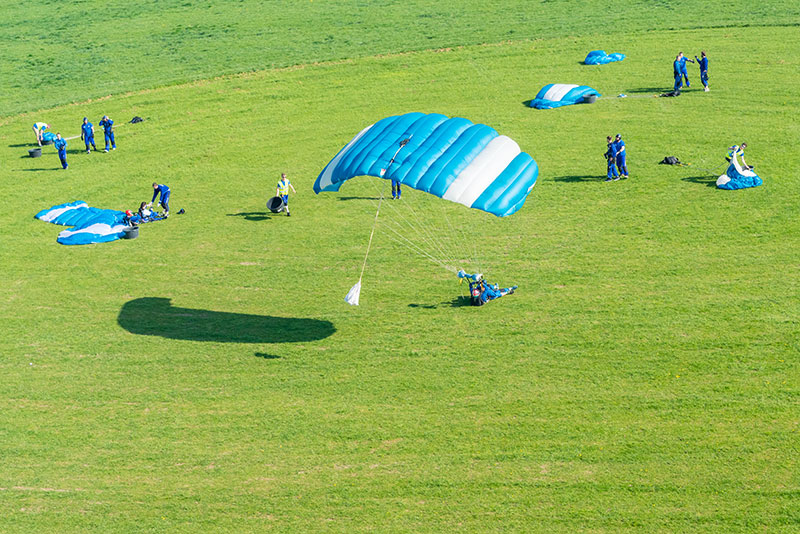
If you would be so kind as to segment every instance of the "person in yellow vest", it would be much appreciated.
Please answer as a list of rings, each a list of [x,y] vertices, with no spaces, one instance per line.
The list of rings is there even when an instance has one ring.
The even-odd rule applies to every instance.
[[[744,150],[747,146],[746,142],[739,145],[734,145],[729,148],[725,159],[728,163],[732,163],[735,158],[737,157],[741,158],[742,168],[746,169],[750,168],[745,161],[744,156]]]
[[[283,201],[285,208],[287,216],[290,216],[290,212],[288,206],[289,190],[291,187],[292,192],[296,194],[296,191],[291,183],[287,177],[285,173],[281,173],[281,179],[277,185],[276,196],[279,196]]]

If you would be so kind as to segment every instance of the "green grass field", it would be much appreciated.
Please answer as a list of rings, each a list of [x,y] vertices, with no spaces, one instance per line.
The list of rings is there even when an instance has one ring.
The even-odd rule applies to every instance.
[[[5,94],[9,114],[0,120],[0,276],[0,532],[491,532],[792,533],[800,530],[800,275],[796,140],[799,136],[797,8],[775,2],[749,27],[698,28],[687,12],[680,30],[652,18],[635,2],[620,15],[636,32],[599,36],[608,20],[569,22],[567,3],[542,4],[562,19],[537,40],[506,35],[475,14],[456,23],[483,27],[460,42],[438,17],[427,30],[411,22],[395,43],[375,34],[384,13],[361,3],[369,40],[326,49],[284,38],[271,54],[230,63],[225,39],[201,49],[208,70],[170,73],[161,55],[139,83],[120,75],[121,90],[142,90],[70,105],[86,69],[74,63],[49,100]],[[409,111],[439,112],[486,123],[517,140],[540,164],[540,179],[522,211],[502,220],[406,191],[403,198],[440,224],[442,212],[481,241],[480,257],[490,279],[521,286],[516,294],[481,308],[457,306],[461,289],[454,276],[377,233],[357,309],[341,300],[358,277],[375,209],[375,178],[358,178],[336,193],[315,196],[310,186],[325,164],[359,129],[383,117]],[[152,180],[171,185],[173,209],[188,213],[143,227],[137,240],[68,248],[54,241],[61,228],[32,219],[40,209],[78,199],[99,207],[127,209],[150,197]],[[33,120],[45,120],[67,136],[76,135],[81,118],[107,115],[122,123],[139,114],[147,121],[117,128],[117,152],[82,155],[80,140],[70,141],[70,169],[62,172],[52,146],[38,159],[27,158]],[[675,100],[647,97],[671,86],[670,57],[703,48],[711,56],[711,93],[692,90]],[[150,36],[192,10],[184,25],[235,19],[246,28],[260,19],[238,17],[231,3],[216,9],[220,16],[177,4],[142,7],[139,31]],[[747,159],[764,179],[764,187],[731,193],[711,187],[727,145],[748,141]],[[547,83],[587,83],[606,97],[590,105],[538,112],[521,105]],[[618,132],[626,136],[631,180],[605,184],[604,136]],[[287,172],[297,189],[290,218],[264,213],[280,172]],[[294,20],[323,4],[325,18],[308,17],[304,31],[340,20],[347,5],[314,2],[315,8],[294,7],[282,15]],[[629,54],[625,62],[595,68],[579,65],[588,50],[600,47]],[[708,16],[709,26],[732,26],[749,7],[738,3]],[[287,66],[169,86],[173,80],[274,66]],[[667,154],[693,165],[679,168],[656,165]],[[60,20],[92,4],[58,5]],[[519,30],[540,28],[541,20],[511,18]],[[145,62],[152,43],[144,40],[133,62]],[[33,114],[41,101],[64,104]],[[98,13],[122,23],[110,7]],[[176,36],[201,46],[189,31]],[[351,31],[343,21],[335,40]],[[242,47],[256,38],[243,30]],[[117,91],[100,86],[91,96]]]

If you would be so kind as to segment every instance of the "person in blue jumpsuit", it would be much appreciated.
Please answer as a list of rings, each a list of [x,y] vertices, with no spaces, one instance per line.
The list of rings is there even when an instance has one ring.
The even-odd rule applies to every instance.
[[[706,55],[705,51],[701,51],[701,56],[699,59],[696,55],[695,58],[699,66],[700,72],[700,78],[702,83],[704,87],[704,91],[707,92],[709,91],[708,82],[708,59]]]
[[[391,181],[392,195],[392,199],[400,199],[401,197],[401,181],[392,179]]]
[[[60,133],[57,133],[54,143],[55,148],[57,149],[59,158],[63,169],[67,169],[68,168],[66,148],[68,143],[61,137]]]
[[[276,196],[279,196],[283,201],[287,215],[290,216],[288,204],[289,196],[289,189],[291,188],[292,192],[296,194],[296,191],[284,172],[281,175],[281,180],[277,183]]]
[[[89,122],[87,117],[83,117],[83,123],[81,127],[81,138],[84,142],[86,147],[86,153],[89,154],[90,152],[90,146],[94,148],[95,152],[97,150],[94,139],[94,129],[93,124]]]
[[[463,270],[459,270],[457,276],[461,279],[466,279],[469,283],[471,299],[474,305],[482,305],[489,301],[514,293],[518,286],[514,286],[507,288],[501,288],[496,284],[487,283],[483,278],[483,274],[468,274]]]
[[[607,179],[604,181],[615,181],[619,180],[619,175],[616,166],[616,158],[615,154],[616,150],[611,136],[607,136],[607,150],[604,155],[607,160]]]
[[[164,217],[168,217],[169,213],[169,200],[171,191],[168,186],[154,182],[152,184],[154,191],[153,196],[150,203],[148,207],[152,206],[152,204],[160,194],[160,204],[164,209]]]
[[[688,58],[684,56],[682,52],[679,53],[680,68],[680,72],[681,76],[685,79],[687,89],[689,86],[690,88],[690,83],[688,79],[688,74],[686,65],[686,61],[694,63],[694,60]]]
[[[625,144],[622,139],[621,134],[617,134],[613,145],[617,167],[622,178],[628,179],[628,172],[626,164],[626,157]]]
[[[673,63],[673,67],[674,85],[673,90],[675,93],[679,93],[682,86],[682,81],[681,64],[680,59],[681,55],[679,54]]]
[[[111,144],[112,150],[116,150],[115,138],[113,129],[113,125],[114,121],[110,119],[107,115],[104,115],[99,124],[104,129],[104,133],[105,147],[104,152],[107,153],[109,152],[109,143]]]

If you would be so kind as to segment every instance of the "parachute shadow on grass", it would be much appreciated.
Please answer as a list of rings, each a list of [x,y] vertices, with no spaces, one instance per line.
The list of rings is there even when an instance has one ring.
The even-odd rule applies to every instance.
[[[230,213],[226,216],[233,217],[231,216],[241,217],[248,221],[259,221],[268,220],[272,218],[267,212],[242,212],[238,213]]]
[[[273,343],[306,342],[320,340],[328,337],[337,331],[331,321],[306,318],[290,318],[175,307],[171,305],[170,299],[147,297],[132,300],[125,303],[119,313],[118,324],[128,332],[139,335],[156,336],[171,339],[210,342],[253,343]]]
[[[380,197],[357,196],[344,196],[342,197],[338,197],[339,202],[340,201],[361,200],[371,200],[375,201],[380,200]]]
[[[703,184],[709,187],[716,187],[716,183],[717,177],[715,176],[708,175],[704,176],[700,176],[690,177],[681,178],[682,181],[692,183]]]

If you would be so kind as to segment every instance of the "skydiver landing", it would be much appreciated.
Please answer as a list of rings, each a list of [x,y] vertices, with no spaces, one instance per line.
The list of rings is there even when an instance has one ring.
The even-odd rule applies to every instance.
[[[464,270],[459,270],[457,274],[460,279],[465,279],[469,282],[470,295],[472,304],[476,306],[482,306],[487,302],[514,293],[518,286],[513,286],[509,288],[501,288],[496,284],[492,284],[488,283],[483,279],[483,275],[479,273],[473,274],[467,274]]]

